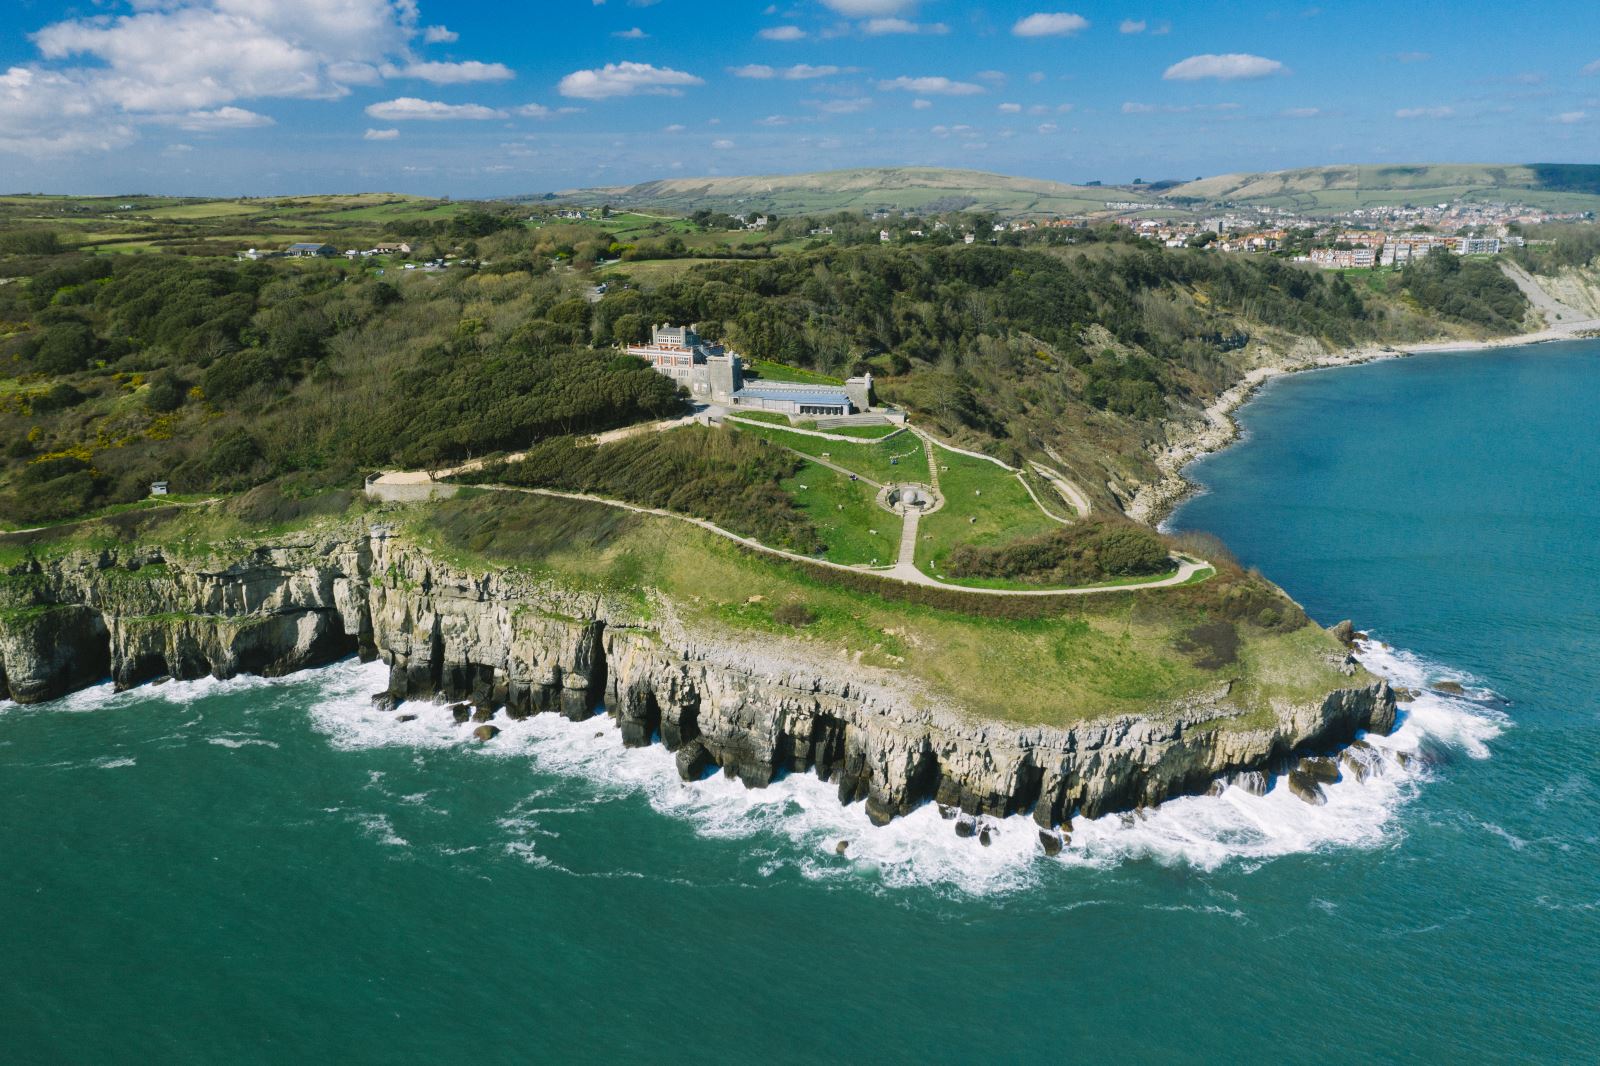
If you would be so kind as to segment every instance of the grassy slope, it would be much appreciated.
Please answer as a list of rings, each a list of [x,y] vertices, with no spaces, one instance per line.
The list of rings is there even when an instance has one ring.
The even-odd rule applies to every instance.
[[[738,430],[755,434],[788,448],[812,456],[824,457],[873,481],[885,483],[906,481],[926,483],[929,479],[925,453],[919,440],[905,433],[880,442],[856,444],[791,432],[782,429],[743,425]]]
[[[1427,164],[1419,165],[1354,165],[1305,168],[1278,172],[1229,174],[1190,182],[1165,191],[1164,197],[1179,200],[1229,201],[1310,210],[1343,211],[1357,207],[1445,202],[1459,199],[1481,201],[1501,200],[1560,210],[1593,210],[1600,206],[1600,196],[1546,188],[1532,167],[1512,164]]]
[[[473,567],[505,567],[579,588],[602,589],[645,605],[644,588],[662,592],[685,624],[708,635],[756,640],[846,671],[868,666],[919,683],[939,701],[981,718],[1058,725],[1118,714],[1159,714],[1170,702],[1214,690],[1222,679],[1236,679],[1230,698],[1245,715],[1234,724],[1253,725],[1271,719],[1274,703],[1309,701],[1351,683],[1328,663],[1336,642],[1313,626],[1278,634],[1243,626],[1239,660],[1219,669],[1202,669],[1177,645],[1221,593],[1210,584],[1191,590],[1122,594],[1051,602],[1041,618],[982,617],[841,587],[824,575],[752,553],[681,523],[588,503],[507,493],[467,492],[449,502],[378,510],[345,494],[295,501],[258,491],[222,506],[154,511],[69,526],[43,534],[0,536],[0,609],[26,609],[31,577],[5,574],[30,560],[144,544],[159,545],[173,567],[221,565],[245,555],[256,545],[312,529],[353,531],[364,516],[399,526],[446,559]],[[817,621],[799,630],[775,621],[773,610],[789,602],[806,605]]]
[[[966,170],[909,167],[857,169],[800,174],[739,177],[670,179],[627,186],[571,191],[565,197],[584,202],[614,202],[661,210],[688,212],[703,208],[745,211],[772,211],[784,215],[870,209],[919,210],[954,197],[972,201],[972,208],[1006,213],[1073,214],[1104,210],[1105,200],[1126,198],[1115,191]]]
[[[940,488],[945,500],[944,507],[921,520],[916,562],[927,574],[942,575],[943,558],[958,545],[992,546],[1056,529],[1060,526],[1041,511],[1015,476],[993,463],[936,448],[935,457],[940,467]]]
[[[831,561],[846,564],[889,565],[894,561],[900,533],[900,518],[875,505],[875,490],[861,481],[851,482],[846,475],[814,463],[805,463],[795,475],[780,483],[815,525],[828,549],[823,557]]]
[[[392,221],[449,219],[472,205],[393,194],[374,193],[273,198],[193,199],[166,197],[0,197],[0,220],[58,228],[65,243],[98,247],[108,251],[149,251],[162,239],[226,241],[240,245],[274,247],[351,228],[371,229]]]
[[[537,527],[616,523],[613,515],[582,513],[612,510],[574,502],[496,495],[411,510],[405,519],[416,534],[463,563],[512,564],[543,576],[625,593],[643,586],[661,590],[690,627],[798,646],[809,656],[849,669],[856,663],[922,681],[934,695],[979,717],[1059,725],[1115,714],[1155,713],[1158,705],[1211,690],[1224,677],[1239,678],[1232,693],[1258,723],[1277,700],[1310,700],[1350,682],[1328,664],[1335,642],[1312,625],[1284,635],[1248,631],[1240,661],[1218,671],[1200,669],[1173,645],[1190,620],[1177,601],[1151,593],[1073,599],[1055,617],[1027,620],[987,618],[892,600],[831,585],[799,568],[760,557],[701,531],[656,528],[664,519],[636,517],[602,538],[560,547],[530,541],[512,530],[524,524]],[[775,622],[772,611],[786,603],[803,603],[818,621],[800,630]],[[487,525],[507,531],[499,538],[473,534]]]

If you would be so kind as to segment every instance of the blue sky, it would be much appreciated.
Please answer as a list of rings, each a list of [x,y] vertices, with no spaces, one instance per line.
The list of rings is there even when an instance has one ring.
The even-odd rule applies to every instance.
[[[1068,181],[1153,179],[1342,162],[1501,161],[1600,162],[1600,5],[1565,3],[1227,3],[899,0],[515,0],[85,0],[8,0],[0,9],[0,191],[262,194],[383,189],[463,198],[697,175],[768,173],[869,165],[959,166]]]

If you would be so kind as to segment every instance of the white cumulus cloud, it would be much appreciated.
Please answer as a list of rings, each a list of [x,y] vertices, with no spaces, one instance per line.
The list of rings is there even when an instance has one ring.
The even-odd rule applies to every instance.
[[[1397,109],[1394,114],[1397,119],[1441,119],[1453,117],[1455,113],[1454,108],[1447,106],[1434,106],[1430,107],[1418,107]]]
[[[459,84],[514,79],[514,72],[502,63],[487,63],[476,61],[458,62],[413,62],[403,66],[387,65],[380,69],[384,77],[420,79],[435,84]]]
[[[227,106],[210,110],[196,110],[162,119],[185,130],[194,131],[259,128],[274,125],[274,120],[268,116],[234,106]]]
[[[600,68],[575,71],[562,78],[558,84],[558,91],[564,96],[581,99],[597,100],[642,94],[667,95],[680,95],[683,88],[704,84],[702,79],[689,73],[665,67],[657,67],[651,64],[627,61],[619,63],[609,63]]]
[[[1287,68],[1281,62],[1256,55],[1241,53],[1203,54],[1190,57],[1168,67],[1163,75],[1163,79],[1182,81],[1212,79],[1225,81],[1261,78],[1287,72]]]
[[[804,39],[807,35],[800,27],[792,25],[782,25],[761,29],[756,36],[766,40],[777,41],[794,41]]]
[[[450,104],[411,97],[401,97],[395,99],[370,105],[365,108],[365,113],[372,118],[389,121],[418,120],[434,121],[453,120],[485,120],[505,117],[505,112],[479,104]]]
[[[1018,20],[1012,27],[1012,34],[1022,37],[1066,36],[1080,32],[1089,26],[1089,21],[1080,15],[1066,12],[1046,13],[1042,12],[1028,15]]]
[[[1119,32],[1123,34],[1134,35],[1143,33],[1148,27],[1147,21],[1143,19],[1134,19],[1131,18],[1122,20],[1119,26]]]
[[[94,3],[94,7],[131,7],[131,12],[59,19],[29,35],[40,61],[14,66],[0,85],[0,150],[50,152],[113,148],[131,143],[142,123],[178,124],[207,129],[240,129],[270,124],[270,119],[240,105],[262,99],[337,99],[349,94],[352,86],[378,85],[386,77],[416,78],[438,84],[496,81],[513,77],[505,64],[473,61],[432,63],[418,58],[413,46],[454,42],[459,36],[443,26],[420,25],[417,0],[131,0],[127,5]]]
[[[903,76],[892,79],[880,80],[876,85],[882,91],[905,91],[928,95],[974,95],[986,92],[982,86],[974,83],[957,81],[943,76],[932,76],[914,77]]]
[[[776,78],[786,80],[805,80],[831,76],[841,73],[843,68],[829,65],[796,64],[783,69],[761,64],[748,64],[740,67],[730,68],[729,72],[737,77],[760,80],[766,80]]]
[[[890,18],[876,18],[868,20],[861,25],[862,32],[869,36],[906,35],[941,35],[949,33],[949,27],[943,23],[918,23],[904,18],[892,17]]]
[[[841,15],[851,18],[861,18],[894,15],[907,11],[915,7],[915,0],[822,0],[823,5]]]

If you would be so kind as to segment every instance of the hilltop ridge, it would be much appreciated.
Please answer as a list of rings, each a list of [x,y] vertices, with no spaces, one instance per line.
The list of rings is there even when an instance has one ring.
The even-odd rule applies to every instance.
[[[549,195],[557,199],[686,212],[702,209],[775,212],[789,214],[850,210],[986,210],[1004,214],[1090,214],[1107,212],[1109,203],[1144,201],[1178,209],[1201,208],[1226,202],[1291,208],[1311,212],[1448,200],[1518,202],[1559,211],[1593,211],[1600,207],[1600,164],[1422,164],[1345,164],[1266,172],[1240,172],[1181,182],[1089,185],[952,168],[920,167],[859,168],[791,174],[658,179],[634,184],[567,190]]]

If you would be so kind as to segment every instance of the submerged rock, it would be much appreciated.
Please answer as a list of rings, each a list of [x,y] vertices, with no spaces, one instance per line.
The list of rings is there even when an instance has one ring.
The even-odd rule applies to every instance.
[[[498,728],[492,725],[480,725],[474,730],[473,735],[475,739],[486,742],[493,739],[499,735],[500,731]]]
[[[958,837],[967,838],[973,837],[977,831],[977,824],[976,820],[970,817],[964,816],[958,818],[955,822],[955,832]]]
[[[495,715],[494,708],[486,706],[479,706],[473,709],[471,716],[471,720],[475,722],[487,722],[492,720]]]
[[[381,713],[387,713],[395,710],[399,702],[392,693],[385,691],[371,695],[370,701],[372,708]]]
[[[1382,760],[1380,753],[1371,745],[1363,740],[1357,740],[1348,748],[1339,754],[1339,762],[1342,769],[1349,772],[1358,782],[1364,782],[1371,776],[1381,772]]]
[[[397,716],[396,721],[403,723],[417,720],[417,714],[402,714]]]
[[[1039,833],[1039,840],[1044,853],[1047,857],[1054,857],[1060,855],[1063,849],[1063,841],[1060,835],[1042,829]]]
[[[990,828],[986,827],[980,831],[978,839],[981,845],[985,847],[991,846],[992,840],[992,834]]]
[[[450,709],[454,724],[463,724],[469,721],[471,714],[471,708],[469,704],[463,703],[458,703],[451,706]]]
[[[1293,770],[1287,776],[1288,788],[1292,794],[1309,804],[1316,805],[1324,805],[1327,801],[1327,797],[1316,778],[1299,770]]]
[[[847,840],[841,840],[836,844],[835,851],[836,855],[844,856],[851,842]]]
[[[1339,780],[1340,775],[1338,764],[1333,758],[1319,756],[1301,758],[1295,770],[1320,783],[1333,783]]]
[[[1445,694],[1457,696],[1464,695],[1465,691],[1462,685],[1458,682],[1451,680],[1443,680],[1435,682],[1431,687],[1434,691]]]

